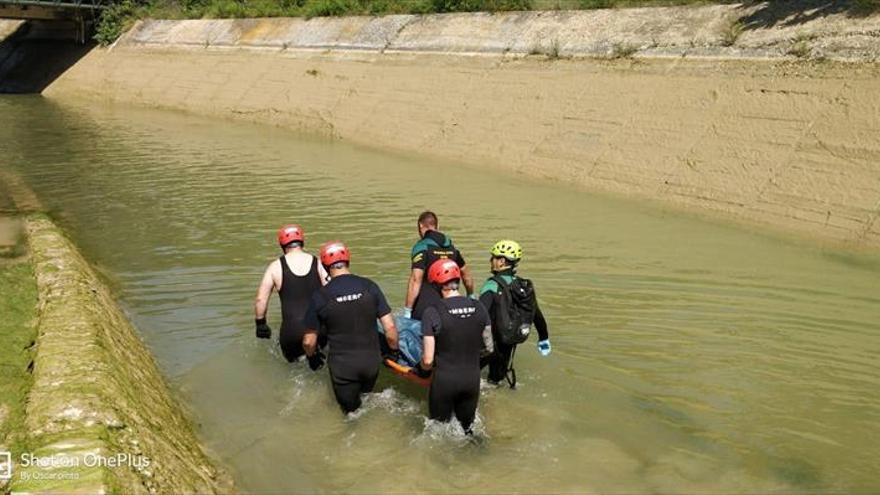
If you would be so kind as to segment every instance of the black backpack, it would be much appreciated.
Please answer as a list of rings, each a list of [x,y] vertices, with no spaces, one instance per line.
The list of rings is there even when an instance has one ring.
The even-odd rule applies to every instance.
[[[535,313],[535,293],[534,288],[530,280],[517,277],[508,285],[500,275],[495,275],[491,278],[498,284],[501,290],[497,296],[493,305],[493,324],[496,337],[505,345],[515,345],[524,342],[529,336]]]

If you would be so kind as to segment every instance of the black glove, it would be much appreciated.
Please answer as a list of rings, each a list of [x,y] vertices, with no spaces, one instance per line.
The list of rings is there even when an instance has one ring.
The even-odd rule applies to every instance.
[[[324,366],[326,357],[319,349],[313,355],[307,358],[309,367],[313,371],[318,371]]]
[[[271,329],[268,325],[265,318],[255,319],[256,329],[256,337],[258,338],[267,339],[271,338]]]
[[[383,356],[383,363],[385,359],[386,359],[390,360],[396,363],[399,361],[400,357],[400,353],[399,349],[388,349],[384,355]]]
[[[421,378],[426,379],[430,377],[432,373],[432,370],[426,370],[422,368],[421,363],[411,369],[411,372],[417,376]]]

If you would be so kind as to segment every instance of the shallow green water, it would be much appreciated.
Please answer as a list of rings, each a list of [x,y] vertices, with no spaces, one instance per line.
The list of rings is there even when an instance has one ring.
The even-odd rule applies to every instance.
[[[86,254],[118,289],[121,300],[201,424],[201,436],[228,463],[244,492],[287,492],[487,492],[735,493],[878,492],[876,468],[880,453],[880,258],[834,251],[568,189],[460,167],[306,139],[274,129],[168,113],[3,96],[0,101],[0,165],[19,171]],[[487,248],[500,237],[518,238],[526,250],[522,273],[536,282],[555,346],[551,358],[540,358],[531,341],[517,353],[520,390],[484,388],[479,411],[481,442],[470,444],[453,429],[427,422],[422,392],[385,375],[361,415],[346,420],[334,405],[327,377],[284,362],[275,346],[253,339],[251,303],[262,269],[278,252],[273,231],[284,222],[299,222],[306,227],[310,246],[338,237],[352,246],[354,271],[376,279],[396,308],[402,304],[417,213],[432,208],[478,274],[487,270]],[[277,302],[269,321],[278,329]]]

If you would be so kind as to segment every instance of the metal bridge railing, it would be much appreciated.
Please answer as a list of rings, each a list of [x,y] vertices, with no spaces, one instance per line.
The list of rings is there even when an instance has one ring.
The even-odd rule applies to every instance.
[[[0,5],[35,6],[62,9],[87,10],[102,10],[108,7],[111,2],[108,0],[0,0]]]

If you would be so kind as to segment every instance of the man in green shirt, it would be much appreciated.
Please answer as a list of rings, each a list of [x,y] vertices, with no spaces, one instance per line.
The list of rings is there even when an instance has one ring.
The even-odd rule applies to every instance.
[[[436,287],[429,283],[425,274],[429,267],[436,261],[440,259],[453,259],[458,265],[461,272],[461,279],[469,296],[474,292],[474,282],[467,265],[459,250],[454,246],[451,239],[438,230],[439,223],[436,214],[430,211],[425,211],[418,218],[417,225],[420,238],[412,249],[411,258],[411,274],[408,284],[405,302],[404,317],[421,320],[424,310],[441,302],[442,298]]]

